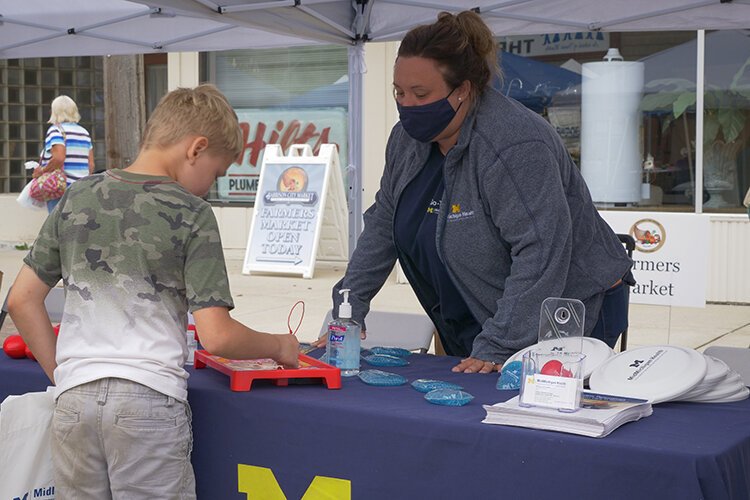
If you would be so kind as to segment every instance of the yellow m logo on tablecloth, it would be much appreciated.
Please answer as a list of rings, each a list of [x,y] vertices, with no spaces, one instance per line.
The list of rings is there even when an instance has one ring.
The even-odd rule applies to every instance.
[[[270,468],[238,464],[238,491],[247,495],[247,500],[285,500],[287,499]],[[315,476],[301,500],[351,500],[351,484],[349,480],[320,476]]]

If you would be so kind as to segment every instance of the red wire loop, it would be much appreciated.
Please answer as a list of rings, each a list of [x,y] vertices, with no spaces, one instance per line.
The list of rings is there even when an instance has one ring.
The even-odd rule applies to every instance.
[[[289,334],[295,335],[299,329],[302,323],[304,317],[305,311],[305,304],[303,300],[298,300],[292,307],[290,311],[288,316],[287,325],[289,329]],[[301,304],[302,306],[302,310],[298,325],[294,331],[291,326],[291,321],[292,315],[297,306]]]

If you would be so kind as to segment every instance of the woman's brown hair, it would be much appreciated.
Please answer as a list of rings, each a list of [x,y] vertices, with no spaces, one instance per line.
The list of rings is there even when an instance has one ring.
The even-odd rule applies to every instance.
[[[478,14],[472,11],[463,11],[456,15],[441,11],[435,23],[416,27],[409,31],[402,41],[398,51],[398,57],[421,57],[435,60],[442,71],[445,82],[452,88],[456,88],[466,80],[471,81],[473,97],[478,97],[491,82],[493,75],[500,75],[497,60],[497,46],[491,31]]]

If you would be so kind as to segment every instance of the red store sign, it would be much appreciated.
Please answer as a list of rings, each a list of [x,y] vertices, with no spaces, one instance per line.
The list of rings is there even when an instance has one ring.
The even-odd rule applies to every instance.
[[[319,109],[276,110],[260,109],[242,109],[236,110],[242,130],[244,146],[241,163],[232,165],[225,176],[217,179],[219,199],[239,201],[254,201],[258,186],[263,152],[267,144],[280,144],[285,154],[292,144],[309,144],[317,156],[321,144],[332,143],[338,145],[342,165],[347,165],[347,114],[345,110],[337,108],[323,108]]]

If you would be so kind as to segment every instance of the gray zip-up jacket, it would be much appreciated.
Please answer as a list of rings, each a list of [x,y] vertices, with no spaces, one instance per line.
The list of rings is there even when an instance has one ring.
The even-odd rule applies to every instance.
[[[438,253],[449,274],[482,329],[473,342],[471,357],[500,363],[519,350],[538,341],[540,304],[548,297],[580,298],[586,306],[585,334],[594,328],[605,291],[628,272],[632,265],[616,235],[598,214],[582,177],[553,128],[540,116],[489,88],[464,121],[457,144],[448,152],[444,164],[445,189],[437,224],[436,239]],[[363,324],[371,300],[383,285],[398,258],[394,237],[394,216],[402,191],[427,161],[431,145],[412,140],[398,122],[392,130],[386,150],[386,164],[375,202],[364,214],[364,228],[343,279],[334,288],[334,312],[341,301],[338,290],[349,287],[354,320]],[[432,313],[413,271],[405,265],[404,270],[416,294],[440,332],[442,325],[440,317]]]

